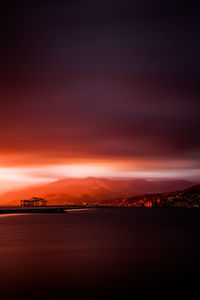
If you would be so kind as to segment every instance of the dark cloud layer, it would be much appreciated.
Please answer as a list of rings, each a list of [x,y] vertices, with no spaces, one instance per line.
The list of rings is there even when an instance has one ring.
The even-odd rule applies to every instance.
[[[29,1],[5,5],[2,11],[1,26],[1,100],[0,123],[1,152],[17,153],[30,152],[44,153],[48,150],[48,155],[52,156],[52,163],[56,155],[73,156],[102,158],[133,159],[176,160],[190,160],[199,167],[200,140],[198,136],[199,129],[200,93],[200,66],[199,17],[197,8],[191,1],[188,5],[172,1],[119,1]]]

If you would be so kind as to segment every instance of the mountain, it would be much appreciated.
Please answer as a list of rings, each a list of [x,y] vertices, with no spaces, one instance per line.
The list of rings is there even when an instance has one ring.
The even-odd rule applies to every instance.
[[[200,184],[196,185],[195,185],[184,190],[184,193],[199,193],[200,195]]]
[[[71,203],[76,204],[89,203],[98,204],[107,200],[115,199],[120,197],[137,195],[147,193],[158,193],[174,191],[178,189],[189,188],[192,184],[191,182],[184,180],[157,180],[151,181],[143,179],[136,179],[132,180],[128,179],[112,179],[102,178],[88,177],[86,178],[69,178],[61,179],[52,183],[35,186],[18,190],[13,190],[0,195],[0,204],[3,205],[14,204],[19,203],[19,200],[24,199],[28,199],[34,196],[39,197],[43,197],[49,201],[48,205],[63,205]]]

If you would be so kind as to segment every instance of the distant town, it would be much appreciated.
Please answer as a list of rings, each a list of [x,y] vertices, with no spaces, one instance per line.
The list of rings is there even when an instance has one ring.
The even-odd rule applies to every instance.
[[[159,190],[159,182],[153,182],[154,186],[149,185],[149,182],[145,181],[141,183],[137,181],[117,181],[105,179],[89,178],[84,179],[77,179],[72,181],[67,179],[62,180],[43,186],[38,186],[7,193],[2,195],[1,207],[17,207],[24,211],[33,207],[35,212],[37,208],[44,209],[59,207],[57,208],[98,207],[115,207],[138,208],[175,207],[196,208],[200,208],[200,184],[188,186],[181,188],[182,182],[178,183],[179,187],[173,191],[162,191],[164,188],[167,189],[167,182],[162,183],[162,189]]]
[[[97,207],[98,206],[121,207],[148,207],[152,208],[157,207],[175,207],[196,208],[200,208],[200,185],[197,185],[182,191],[171,192],[167,193],[147,194],[131,197],[126,196],[118,199],[114,199],[109,201],[107,201],[104,203],[95,203]]]

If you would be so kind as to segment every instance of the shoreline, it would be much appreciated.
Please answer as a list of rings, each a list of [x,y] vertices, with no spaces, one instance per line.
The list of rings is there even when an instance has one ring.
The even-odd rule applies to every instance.
[[[81,210],[96,209],[123,209],[128,210],[126,209],[134,210],[132,209],[139,210],[163,210],[161,209],[170,210],[179,209],[184,210],[189,209],[195,210],[199,210],[194,207],[188,208],[190,207],[125,207],[105,206],[92,206],[88,207],[82,206],[56,206],[36,207],[16,207],[12,206],[14,207],[0,207],[0,215],[7,214],[18,214],[47,213],[67,213],[71,211]]]
[[[26,207],[28,208],[20,207],[4,207],[0,208],[0,214],[15,214],[32,213],[67,213],[65,207]]]

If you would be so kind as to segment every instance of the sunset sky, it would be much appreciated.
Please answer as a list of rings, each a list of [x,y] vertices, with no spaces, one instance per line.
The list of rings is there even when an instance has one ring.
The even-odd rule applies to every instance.
[[[1,69],[0,92],[1,105],[0,114],[0,190],[12,187],[51,181],[61,177],[72,176],[96,176],[162,178],[191,178],[198,179],[200,174],[200,140],[199,136],[200,120],[200,66],[199,17],[195,5],[186,5],[181,2],[176,8],[173,1],[133,0],[113,1],[44,1],[33,1],[7,2],[1,12]]]

